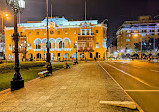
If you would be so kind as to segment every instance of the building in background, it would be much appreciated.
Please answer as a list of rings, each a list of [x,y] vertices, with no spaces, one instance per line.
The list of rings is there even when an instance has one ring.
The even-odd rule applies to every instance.
[[[75,43],[77,40],[78,44],[78,60],[84,60],[85,58],[88,60],[94,60],[94,58],[101,60],[106,59],[107,37],[107,27],[104,23],[98,24],[98,20],[76,21],[69,21],[63,17],[55,17],[53,18],[49,18],[49,42],[51,56],[51,60],[71,60],[76,58],[76,48]],[[20,36],[19,40],[19,44],[20,60],[23,60],[26,56],[26,59],[31,60],[46,60],[46,55],[47,51],[46,46],[47,39],[46,24],[46,18],[42,21],[30,21],[26,23],[19,24],[18,27],[18,31]],[[13,31],[13,27],[6,27],[5,29],[5,33],[6,39],[5,37],[6,60],[10,61],[15,59],[14,58],[14,42],[12,37]]]
[[[5,35],[1,33],[0,36],[0,60],[4,60],[5,58]]]
[[[127,58],[131,56],[136,57],[141,57],[141,48],[142,50],[142,55],[143,57],[154,56],[154,57],[159,56],[159,20],[152,20],[150,16],[140,16],[138,19],[138,21],[125,21],[124,23],[119,29],[116,34],[117,36],[117,50],[119,57],[125,58],[126,56]]]

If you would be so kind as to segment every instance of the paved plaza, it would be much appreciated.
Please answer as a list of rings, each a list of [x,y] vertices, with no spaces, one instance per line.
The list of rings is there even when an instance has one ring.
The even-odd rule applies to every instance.
[[[25,84],[25,88],[12,92],[8,91],[0,93],[0,111],[5,112],[10,112],[15,111],[20,112],[135,112],[138,110],[132,110],[130,109],[113,106],[98,103],[100,102],[98,101],[130,101],[129,97],[125,94],[121,88],[115,83],[103,69],[99,66],[97,62],[85,62],[87,63],[82,62],[82,63],[73,66],[72,65],[70,69],[64,69],[56,71],[53,76],[48,77],[44,78],[38,78],[26,83]]]

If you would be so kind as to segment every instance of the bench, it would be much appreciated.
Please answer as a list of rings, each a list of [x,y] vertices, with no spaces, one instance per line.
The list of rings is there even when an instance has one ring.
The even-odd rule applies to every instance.
[[[43,78],[46,77],[49,72],[49,71],[46,70],[46,71],[39,72],[38,75],[41,77],[39,78]]]

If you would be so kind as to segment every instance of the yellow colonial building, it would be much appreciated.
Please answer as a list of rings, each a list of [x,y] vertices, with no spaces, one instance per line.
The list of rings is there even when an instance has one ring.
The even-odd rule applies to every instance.
[[[72,60],[76,58],[76,47],[75,43],[77,42],[77,46],[78,60],[84,60],[85,58],[88,60],[94,60],[94,58],[99,59],[97,60],[102,60],[106,59],[106,52],[107,30],[107,26],[102,23],[100,24],[99,25],[98,20],[76,21],[69,21],[63,17],[55,17],[53,18],[49,18],[49,43],[51,58],[51,60],[57,61],[68,60]],[[23,23],[18,25],[19,39],[19,56],[20,60],[23,60],[26,56],[26,59],[31,60],[46,60],[46,55],[47,51],[46,47],[47,37],[46,27],[47,23],[46,17],[43,21],[28,21],[27,23]],[[14,31],[13,27],[6,27],[5,30],[5,50],[6,60],[10,61],[14,60],[14,42],[12,36]]]

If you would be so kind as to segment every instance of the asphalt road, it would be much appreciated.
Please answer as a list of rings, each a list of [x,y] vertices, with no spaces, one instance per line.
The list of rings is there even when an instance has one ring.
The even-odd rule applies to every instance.
[[[105,71],[111,75],[114,79],[125,91],[141,108],[144,112],[159,112],[159,63],[140,62],[138,61],[113,61],[109,62],[98,62]]]

